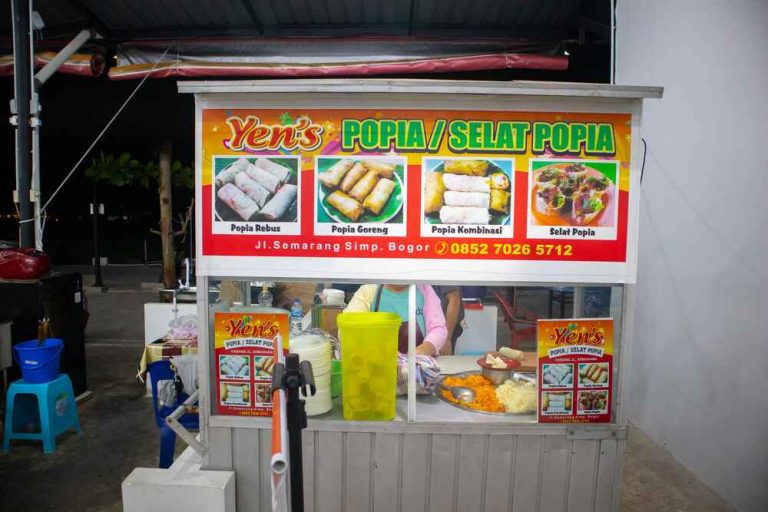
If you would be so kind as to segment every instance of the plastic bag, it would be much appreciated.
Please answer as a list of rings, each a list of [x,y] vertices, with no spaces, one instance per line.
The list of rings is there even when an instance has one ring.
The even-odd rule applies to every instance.
[[[35,279],[47,273],[50,269],[50,258],[44,253],[31,248],[19,248],[17,249],[8,249],[0,250],[0,278],[7,279]]]
[[[175,356],[171,357],[171,362],[175,369],[177,376],[181,379],[183,386],[183,390],[187,395],[191,395],[197,390],[198,386],[197,375],[198,377],[197,366],[197,355],[183,355],[181,356]]]
[[[427,395],[432,394],[440,375],[440,367],[435,357],[424,355],[416,355],[416,374],[415,378],[416,384],[416,393],[420,395]],[[397,395],[403,395],[407,394],[408,382],[408,356],[401,353],[398,354],[397,378]]]
[[[188,340],[198,339],[198,325],[196,315],[183,315],[172,320],[169,324],[169,331],[165,339]]]

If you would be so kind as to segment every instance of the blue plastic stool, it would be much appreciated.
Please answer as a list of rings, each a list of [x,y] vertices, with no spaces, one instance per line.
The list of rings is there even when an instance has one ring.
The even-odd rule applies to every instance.
[[[11,439],[42,440],[45,454],[56,451],[55,437],[71,428],[80,434],[80,423],[71,381],[65,373],[60,375],[51,382],[31,384],[18,380],[12,383],[7,393],[5,422],[4,429],[3,451],[9,452]],[[35,424],[37,432],[21,431],[31,424]]]

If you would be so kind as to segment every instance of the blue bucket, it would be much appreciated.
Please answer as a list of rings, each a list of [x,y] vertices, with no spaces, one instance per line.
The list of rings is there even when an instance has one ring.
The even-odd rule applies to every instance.
[[[63,340],[54,338],[46,338],[41,345],[37,340],[32,340],[19,343],[14,346],[14,358],[21,368],[22,380],[26,383],[45,383],[53,380],[58,376],[60,363],[60,356],[63,349]]]

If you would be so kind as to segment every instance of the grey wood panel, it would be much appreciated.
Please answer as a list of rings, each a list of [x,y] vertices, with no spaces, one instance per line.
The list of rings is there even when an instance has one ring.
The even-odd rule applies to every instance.
[[[488,454],[485,484],[485,512],[506,512],[510,509],[511,492],[514,476],[514,469],[517,441],[517,435],[498,435],[488,436]]]
[[[380,23],[380,10],[381,8],[379,0],[362,0],[362,5],[363,17],[364,23],[369,24],[375,24]]]
[[[258,18],[265,27],[268,27],[274,25],[278,22],[277,16],[269,1],[259,0],[248,0],[248,2],[255,11]]]
[[[326,4],[326,0],[312,0],[308,2],[310,18],[311,18],[311,23],[316,24],[327,24],[329,21],[329,17],[328,10]]]
[[[236,501],[238,510],[255,511],[260,510],[261,471],[260,456],[260,434],[263,430],[249,429],[233,429],[232,436],[232,454],[236,480]]]
[[[512,498],[512,512],[529,512],[537,510],[537,505],[540,482],[539,476],[545,436],[535,435],[518,435],[515,461]]]
[[[323,0],[326,6],[328,12],[330,23],[337,24],[344,23],[346,19],[345,8],[343,3],[339,1],[333,1]]]
[[[414,25],[417,26],[421,25],[423,26],[429,24],[431,20],[435,2],[435,0],[413,0],[417,2],[414,7]]]
[[[426,510],[431,461],[430,442],[432,437],[428,434],[405,434],[402,441],[403,459],[401,490],[402,498],[402,512],[422,512]]]
[[[363,8],[361,0],[344,0],[346,23],[353,24],[363,24]]]
[[[460,435],[459,462],[459,473],[456,502],[458,511],[471,510],[483,510],[485,500],[484,485],[486,477],[489,435]]]
[[[315,448],[316,444],[315,441],[317,433],[304,430],[302,434],[302,450],[303,470],[304,504],[305,512],[315,512],[315,463],[316,459]]]
[[[307,0],[290,0],[290,4],[295,18],[297,23],[302,24],[310,24],[312,21],[311,14],[311,10]]]
[[[568,512],[588,512],[594,510],[594,495],[598,466],[600,440],[574,440],[573,444],[570,475],[570,482],[568,488]]]
[[[260,430],[260,452],[259,463],[261,470],[262,477],[260,483],[261,511],[268,511],[272,510],[271,495],[272,472],[271,467],[272,441],[272,429],[268,430]]]
[[[614,471],[614,479],[612,487],[611,500],[611,505],[610,509],[614,511],[618,511],[620,507],[620,498],[621,494],[620,491],[623,473],[623,468],[626,455],[626,440],[619,440],[617,443],[617,449],[616,468]]]
[[[380,24],[391,24],[396,22],[395,15],[396,5],[396,0],[381,0],[380,5]]]
[[[567,487],[570,465],[572,441],[567,441],[564,436],[546,436],[542,464],[542,475],[540,481],[540,510],[550,512],[557,512],[566,510]]]
[[[294,13],[291,8],[289,3],[284,0],[269,0],[271,6],[276,16],[277,20],[277,24],[290,24],[295,23]]]
[[[458,470],[457,466],[459,451],[459,444],[460,436],[454,435],[439,434],[432,436],[431,462],[428,509],[433,512],[446,512],[455,509]]]
[[[374,436],[373,483],[373,508],[375,512],[394,512],[400,510],[400,470],[403,464],[401,456],[401,434],[382,434]]]
[[[617,441],[612,439],[608,439],[600,441],[600,453],[597,473],[595,493],[595,504],[594,508],[595,512],[609,512],[611,509],[611,499],[613,484],[615,476],[617,457]]]
[[[232,429],[221,427],[208,427],[208,452],[207,463],[204,469],[219,470],[233,470],[233,456]]]
[[[396,23],[407,24],[410,18],[411,6],[412,1],[413,2],[418,4],[419,0],[392,0],[394,5],[394,22]]]
[[[346,479],[344,487],[344,511],[360,511],[369,509],[372,497],[371,493],[372,479],[371,471],[372,465],[372,446],[374,435],[367,433],[346,433],[345,466]]]
[[[316,439],[317,445],[315,452],[317,456],[315,472],[315,511],[320,512],[337,512],[341,510],[342,502],[343,460],[342,433],[330,432],[319,432]]]

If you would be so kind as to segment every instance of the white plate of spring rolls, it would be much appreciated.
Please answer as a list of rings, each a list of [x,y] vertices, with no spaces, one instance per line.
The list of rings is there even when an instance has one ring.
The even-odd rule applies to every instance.
[[[424,187],[424,209],[426,221],[431,224],[448,224],[505,225],[510,222],[511,186],[509,174],[491,160],[465,158],[467,159],[448,159],[440,161],[425,174]]]
[[[264,222],[295,222],[297,218],[298,187],[297,170],[298,160],[293,158],[263,157],[228,159],[225,166],[216,172],[214,179],[216,221],[235,222],[259,221]]]
[[[374,159],[363,157],[334,157],[332,158],[318,158],[317,180],[318,198],[320,206],[330,220],[325,222],[348,223],[385,223],[393,219],[401,212],[403,205],[403,164],[380,159]],[[320,215],[318,221],[324,222]]]

